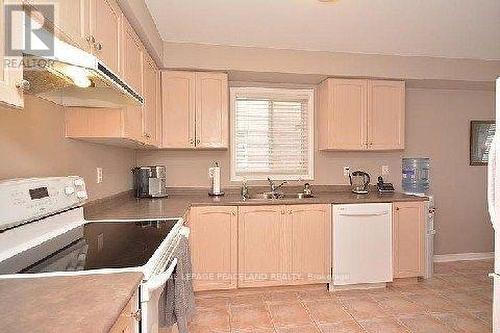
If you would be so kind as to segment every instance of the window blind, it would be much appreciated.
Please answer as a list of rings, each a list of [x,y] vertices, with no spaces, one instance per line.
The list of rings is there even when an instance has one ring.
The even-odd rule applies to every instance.
[[[243,94],[236,96],[233,102],[234,131],[233,136],[233,164],[235,178],[264,179],[269,176],[281,179],[312,179],[312,146],[311,133],[310,98],[306,96],[293,96],[293,89],[288,96],[269,97],[247,96]]]

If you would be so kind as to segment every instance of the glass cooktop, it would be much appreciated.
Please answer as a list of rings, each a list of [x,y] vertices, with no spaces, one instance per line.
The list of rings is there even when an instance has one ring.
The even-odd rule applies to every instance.
[[[151,221],[91,222],[69,231],[38,246],[22,253],[12,258],[0,268],[0,273],[36,273],[66,271],[78,271],[109,268],[125,268],[142,266],[147,263],[155,251],[173,228],[178,220],[159,220]]]

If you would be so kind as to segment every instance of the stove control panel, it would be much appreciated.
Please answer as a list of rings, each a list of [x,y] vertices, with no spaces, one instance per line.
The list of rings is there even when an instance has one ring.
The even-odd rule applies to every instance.
[[[83,178],[76,176],[71,176],[67,177],[61,177],[18,179],[0,181],[0,230],[14,227],[18,225],[38,219],[67,209],[81,205],[88,199],[88,196]]]

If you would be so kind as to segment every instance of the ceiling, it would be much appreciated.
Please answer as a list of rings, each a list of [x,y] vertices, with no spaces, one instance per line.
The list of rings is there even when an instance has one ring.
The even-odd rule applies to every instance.
[[[456,58],[493,59],[500,60],[500,0],[340,0],[322,3],[318,0],[145,0],[162,37],[166,41],[306,50],[401,55],[419,55]]]

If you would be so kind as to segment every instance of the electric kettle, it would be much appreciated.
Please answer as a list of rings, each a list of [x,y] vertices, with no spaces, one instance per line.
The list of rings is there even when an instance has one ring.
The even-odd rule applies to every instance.
[[[361,171],[355,171],[349,175],[351,187],[352,187],[352,192],[356,194],[368,194],[368,189],[370,181],[370,176],[368,173]]]

